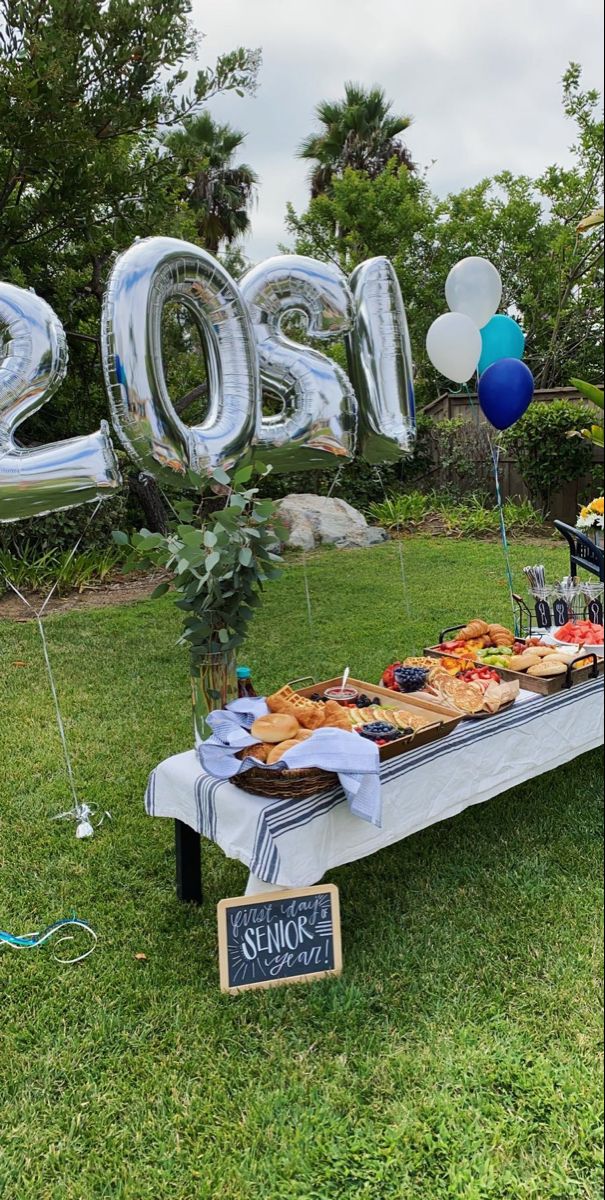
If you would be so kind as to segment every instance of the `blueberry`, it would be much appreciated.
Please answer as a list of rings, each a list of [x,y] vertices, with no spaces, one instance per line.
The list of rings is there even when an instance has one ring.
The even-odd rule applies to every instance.
[[[426,682],[428,675],[428,671],[423,668],[410,668],[397,668],[394,673],[396,683],[403,692],[409,692],[421,689]]]

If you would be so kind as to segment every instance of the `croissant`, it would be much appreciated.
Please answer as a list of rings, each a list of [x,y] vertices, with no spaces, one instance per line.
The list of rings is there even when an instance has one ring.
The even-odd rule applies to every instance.
[[[487,635],[489,631],[489,627],[487,623],[480,619],[474,619],[458,632],[458,637],[463,640],[475,639]]]
[[[497,624],[493,624],[489,626],[489,634],[493,645],[497,647],[500,646],[513,646],[515,639],[514,634],[501,625]]]

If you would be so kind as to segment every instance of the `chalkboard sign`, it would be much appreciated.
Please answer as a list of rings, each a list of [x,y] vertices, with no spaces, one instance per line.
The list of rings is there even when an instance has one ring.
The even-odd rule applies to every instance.
[[[539,628],[549,628],[553,623],[550,608],[546,600],[537,600],[535,607],[537,622]]]
[[[566,624],[570,619],[570,613],[567,603],[562,599],[555,599],[553,606],[554,625],[560,627]]]
[[[341,973],[342,963],[338,888],[334,885],[318,885],[304,889],[264,893],[256,896],[232,898],[220,901],[217,907],[219,943],[220,986],[222,991],[235,992],[246,989],[263,988],[298,982],[304,982]]]
[[[597,624],[603,624],[603,607],[601,602],[598,598],[590,600],[587,606],[588,619]]]

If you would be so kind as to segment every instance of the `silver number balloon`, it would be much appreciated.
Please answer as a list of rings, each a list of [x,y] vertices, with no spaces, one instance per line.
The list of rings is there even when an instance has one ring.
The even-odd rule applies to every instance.
[[[347,340],[350,367],[360,401],[360,452],[369,463],[392,462],[413,451],[416,435],[416,423],[411,350],[407,321],[399,283],[391,262],[385,256],[366,260],[356,268],[350,279],[355,311],[355,329]]]
[[[102,315],[102,347],[104,370],[115,428],[133,459],[167,484],[182,484],[182,476],[189,468],[202,473],[222,464],[231,465],[252,443],[258,406],[258,368],[254,339],[247,310],[231,276],[210,254],[190,243],[167,237],[153,237],[137,242],[117,259],[109,280]],[[161,328],[163,309],[168,301],[181,303],[191,313],[203,342],[208,372],[209,412],[202,425],[189,427],[178,417],[168,395],[162,360]]]
[[[110,496],[120,484],[119,469],[105,423],[93,434],[31,448],[20,445],[14,437],[17,427],[49,400],[65,376],[68,357],[64,330],[59,319],[47,303],[31,291],[0,281],[0,522],[10,522],[63,509]]]
[[[284,255],[271,258],[248,271],[238,283],[249,310],[257,343],[262,393],[281,403],[281,411],[270,417],[263,417],[259,409],[256,439],[260,455],[267,458],[275,470],[284,471],[334,466],[351,457],[355,449],[357,418],[357,399],[347,375],[337,364],[317,350],[297,344],[281,332],[281,323],[288,313],[302,314],[309,335],[320,340],[332,340],[342,336],[352,325],[352,298],[345,278],[337,268],[304,256]]]

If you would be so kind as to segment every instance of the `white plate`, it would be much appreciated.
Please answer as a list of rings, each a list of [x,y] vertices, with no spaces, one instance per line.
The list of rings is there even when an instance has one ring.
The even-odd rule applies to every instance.
[[[554,636],[557,628],[556,625],[543,635],[543,641],[547,644],[551,644],[565,650],[571,651],[580,652],[580,648],[579,644],[571,644],[561,641]],[[605,654],[605,644],[584,646],[581,648],[587,652],[593,652],[602,658]]]

